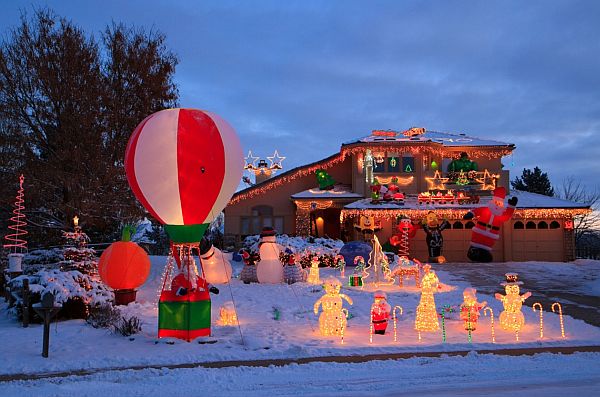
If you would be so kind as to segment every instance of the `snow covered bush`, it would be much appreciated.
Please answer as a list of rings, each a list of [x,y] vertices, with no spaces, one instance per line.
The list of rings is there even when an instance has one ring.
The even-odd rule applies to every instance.
[[[303,253],[308,252],[320,255],[325,255],[336,256],[344,244],[344,242],[340,240],[325,238],[303,237],[291,237],[285,234],[276,236],[277,244],[281,245],[284,249],[289,248],[294,253]],[[260,239],[260,235],[250,235],[244,241],[244,247],[252,251],[258,251],[258,246]]]
[[[114,331],[119,334],[125,336],[130,336],[138,333],[142,331],[141,320],[136,316],[132,316],[128,318],[122,317],[118,323],[114,327]]]
[[[109,303],[105,303],[94,307],[92,307],[89,312],[89,316],[86,320],[86,322],[95,328],[112,328],[116,326],[120,321],[122,319],[120,310]]]

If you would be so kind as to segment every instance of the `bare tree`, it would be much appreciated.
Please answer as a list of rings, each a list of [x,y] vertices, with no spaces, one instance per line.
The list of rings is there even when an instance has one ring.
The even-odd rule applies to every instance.
[[[563,182],[559,189],[558,196],[563,199],[589,205],[592,210],[590,213],[575,217],[574,222],[575,241],[576,245],[586,236],[596,233],[600,225],[600,191],[597,186],[592,190],[583,185],[580,180],[578,180],[573,176],[569,176],[563,180]]]
[[[79,215],[90,235],[97,238],[109,238],[122,224],[144,214],[128,187],[123,166],[123,157],[128,138],[137,124],[150,113],[177,105],[177,89],[173,80],[177,59],[165,46],[165,37],[157,32],[129,28],[119,24],[109,25],[99,39],[85,32],[71,21],[57,16],[51,10],[36,10],[31,18],[23,14],[19,25],[9,32],[0,43],[0,137],[1,149],[0,170],[3,181],[10,182],[11,175],[26,174],[28,216],[33,239],[47,242],[49,230],[65,228],[75,214]],[[3,211],[15,189],[0,188]]]

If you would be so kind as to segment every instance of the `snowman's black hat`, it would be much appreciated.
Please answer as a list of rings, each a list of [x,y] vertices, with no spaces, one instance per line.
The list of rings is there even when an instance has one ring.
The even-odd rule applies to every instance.
[[[261,234],[260,232],[260,237],[276,236],[276,231],[271,227],[263,227]]]

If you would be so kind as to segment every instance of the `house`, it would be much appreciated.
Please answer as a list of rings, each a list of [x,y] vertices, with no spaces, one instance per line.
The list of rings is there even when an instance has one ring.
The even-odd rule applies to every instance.
[[[516,145],[460,134],[427,131],[423,128],[412,128],[405,131],[376,130],[362,138],[343,143],[339,152],[319,161],[292,169],[235,193],[225,210],[225,235],[234,236],[239,241],[248,235],[257,234],[265,226],[273,226],[280,234],[326,236],[347,241],[363,239],[366,223],[377,224],[375,233],[383,244],[395,233],[400,217],[408,217],[417,224],[431,211],[450,222],[451,227],[444,231],[444,255],[448,261],[465,262],[474,222],[462,218],[469,209],[488,204],[493,189],[501,185],[519,200],[513,219],[503,224],[493,252],[495,261],[524,261],[528,260],[565,261],[574,259],[573,218],[591,211],[587,205],[521,191],[510,191],[510,171],[503,169],[502,158],[512,154]],[[409,242],[411,256],[427,260],[427,249],[424,230],[419,230]]]

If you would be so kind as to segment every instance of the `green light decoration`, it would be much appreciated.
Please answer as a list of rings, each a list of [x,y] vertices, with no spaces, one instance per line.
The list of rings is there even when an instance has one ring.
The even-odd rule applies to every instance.
[[[443,343],[447,342],[446,341],[445,319],[446,312],[447,313],[453,313],[455,310],[454,306],[446,305],[444,305],[441,309],[441,311],[437,314],[439,314],[442,320],[441,322],[442,334]]]
[[[390,166],[392,167],[396,167],[397,163],[397,159],[394,157],[393,156],[390,160]]]
[[[469,326],[468,329],[468,342],[471,343],[472,343],[472,329],[471,331],[472,326]],[[468,314],[468,324],[471,324],[471,312],[469,309]]]
[[[432,161],[430,166],[432,170],[436,170],[438,169],[438,165],[436,161],[434,161],[436,160]]]
[[[335,181],[326,171],[322,169],[319,169],[315,171],[316,176],[318,185],[320,190],[329,190],[333,189],[336,182]]]
[[[411,166],[409,165],[411,164],[407,164],[404,170],[404,172],[409,173],[413,172],[413,170]]]

